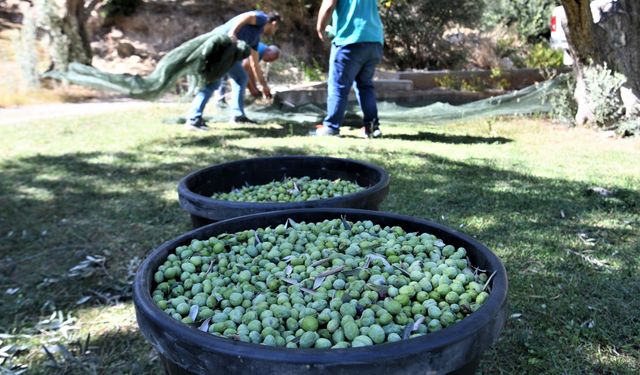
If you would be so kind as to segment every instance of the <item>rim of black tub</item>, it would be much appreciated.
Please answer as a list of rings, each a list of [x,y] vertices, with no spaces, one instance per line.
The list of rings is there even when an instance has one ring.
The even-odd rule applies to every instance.
[[[179,201],[182,208],[193,214],[215,220],[223,220],[228,218],[261,212],[300,208],[331,207],[370,208],[363,206],[354,207],[352,202],[363,202],[365,206],[374,196],[377,201],[372,203],[376,206],[388,195],[390,178],[389,173],[379,166],[368,162],[352,159],[321,156],[286,155],[243,159],[213,165],[191,172],[180,180],[178,186]],[[277,165],[300,165],[318,166],[324,163],[329,163],[335,171],[337,166],[371,172],[376,176],[376,181],[373,185],[363,186],[364,190],[358,192],[337,197],[327,198],[296,202],[240,202],[215,199],[193,190],[200,177],[217,170],[242,171],[242,167],[247,165],[248,162],[258,166]],[[329,173],[327,167],[319,167],[320,174]],[[286,167],[280,167],[281,172],[286,171]],[[238,211],[238,215],[230,213]],[[289,177],[303,177],[293,175]]]
[[[508,281],[506,271],[499,258],[484,245],[470,237],[451,228],[424,219],[385,212],[364,210],[320,208],[320,209],[286,210],[238,217],[218,222],[190,231],[160,245],[144,260],[136,275],[133,294],[138,322],[144,335],[162,355],[171,356],[179,342],[208,353],[216,353],[235,358],[302,365],[308,364],[322,366],[375,363],[382,363],[426,352],[438,353],[442,356],[456,356],[456,352],[446,352],[447,348],[457,344],[466,348],[470,345],[486,345],[486,347],[469,349],[481,353],[496,341],[506,321]],[[386,222],[394,222],[410,233],[413,228],[433,234],[448,244],[465,247],[472,262],[483,263],[474,265],[495,273],[490,281],[491,291],[486,301],[478,310],[451,326],[422,336],[396,342],[356,348],[340,349],[308,349],[276,347],[240,342],[203,332],[175,320],[156,306],[152,299],[153,274],[169,253],[178,246],[190,243],[192,239],[206,239],[216,234],[260,227],[271,221],[273,227],[275,217],[284,220],[289,217],[296,217],[298,221],[314,221],[313,217],[338,218],[344,214],[348,220],[371,220],[382,225]],[[179,353],[181,360],[190,355],[197,361],[203,358],[184,350]],[[490,339],[482,343],[474,342],[482,338]],[[164,342],[170,336],[171,343]]]

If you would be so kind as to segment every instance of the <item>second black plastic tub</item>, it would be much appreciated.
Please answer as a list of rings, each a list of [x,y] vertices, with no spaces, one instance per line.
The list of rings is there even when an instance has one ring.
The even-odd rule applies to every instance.
[[[348,159],[314,156],[278,156],[244,159],[210,166],[187,175],[179,182],[178,189],[180,206],[190,214],[194,228],[214,222],[240,216],[263,212],[302,208],[340,207],[376,210],[389,192],[389,174],[379,166],[364,162]],[[240,202],[217,200],[210,197],[215,192],[227,192],[246,185],[259,185],[289,177],[304,177],[350,180],[365,188],[363,191],[338,197],[299,202],[264,202]]]
[[[182,235],[161,245],[145,259],[136,275],[133,295],[138,324],[143,335],[159,353],[168,374],[289,375],[298,374],[325,375],[399,374],[406,375],[429,374],[473,374],[482,353],[495,343],[506,321],[508,284],[505,268],[497,257],[481,243],[455,230],[426,220],[383,212],[343,209],[300,209],[252,215],[232,219],[205,226]],[[153,276],[158,267],[176,247],[189,244],[193,239],[205,240],[215,235],[282,224],[289,218],[299,222],[317,222],[343,216],[349,221],[370,220],[383,226],[399,226],[408,232],[426,232],[436,236],[446,243],[458,247],[465,247],[471,264],[493,275],[490,281],[491,293],[483,305],[475,312],[450,327],[418,337],[398,342],[358,348],[340,349],[290,349],[246,343],[218,337],[197,330],[173,319],[154,304],[151,293],[155,286]]]

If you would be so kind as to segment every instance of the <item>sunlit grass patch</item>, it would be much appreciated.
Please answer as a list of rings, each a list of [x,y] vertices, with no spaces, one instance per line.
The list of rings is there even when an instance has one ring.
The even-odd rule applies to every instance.
[[[348,127],[341,138],[310,138],[305,135],[314,124],[295,125],[274,123],[244,126],[212,122],[210,132],[190,132],[169,119],[182,115],[187,104],[169,105],[157,103],[147,107],[110,113],[58,118],[3,127],[0,142],[0,253],[0,293],[5,293],[0,307],[1,347],[13,346],[1,367],[18,370],[26,365],[33,374],[110,373],[154,374],[162,371],[156,354],[137,329],[131,299],[132,275],[140,261],[157,245],[191,229],[189,215],[178,207],[177,181],[194,170],[219,162],[269,155],[324,155],[369,161],[385,168],[391,175],[390,193],[380,209],[434,220],[477,238],[502,258],[509,276],[510,319],[499,341],[482,357],[482,373],[634,373],[640,364],[639,319],[631,312],[639,310],[638,255],[640,216],[640,165],[629,160],[640,160],[640,140],[607,139],[590,130],[558,128],[540,119],[495,120],[490,127],[483,120],[447,125],[382,124],[386,138],[374,140],[356,139],[357,129]],[[61,329],[41,328],[55,321]]]

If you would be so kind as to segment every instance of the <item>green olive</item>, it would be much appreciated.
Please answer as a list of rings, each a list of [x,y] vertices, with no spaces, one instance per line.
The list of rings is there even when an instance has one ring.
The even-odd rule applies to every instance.
[[[314,332],[317,331],[318,327],[318,321],[315,317],[311,316],[306,316],[301,320],[300,325],[301,328],[306,331],[310,331]]]
[[[153,273],[155,286],[151,294],[155,305],[176,320],[199,327],[208,319],[208,333],[250,343],[291,348],[331,348],[338,349],[374,345],[401,340],[407,325],[423,319],[409,337],[415,337],[449,327],[480,308],[491,294],[483,288],[489,278],[485,272],[479,272],[468,262],[466,250],[456,250],[430,234],[407,233],[400,227],[384,227],[369,221],[351,223],[339,218],[316,223],[298,223],[292,220],[276,226],[222,234],[206,240],[193,240],[191,244],[178,247]],[[310,197],[327,197],[340,189],[314,181],[303,195]],[[278,200],[293,187],[293,180],[290,185],[272,194],[264,187],[258,193],[270,200],[274,194]]]

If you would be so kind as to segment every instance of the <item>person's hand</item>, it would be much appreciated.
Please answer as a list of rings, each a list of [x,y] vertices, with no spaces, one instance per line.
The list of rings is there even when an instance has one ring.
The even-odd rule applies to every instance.
[[[266,85],[262,87],[262,92],[265,98],[271,99],[272,97],[272,95],[270,89],[267,85]]]
[[[235,34],[231,32],[228,35],[232,42],[235,43],[236,43],[238,39],[237,38]]]
[[[319,38],[322,42],[325,42],[326,38],[326,34],[325,33],[324,28],[320,27],[318,27],[316,31]]]
[[[255,88],[250,88],[249,90],[251,95],[256,98],[258,98],[262,96],[261,92]]]

